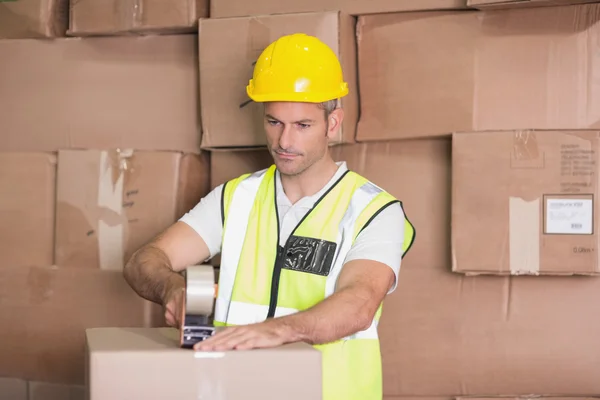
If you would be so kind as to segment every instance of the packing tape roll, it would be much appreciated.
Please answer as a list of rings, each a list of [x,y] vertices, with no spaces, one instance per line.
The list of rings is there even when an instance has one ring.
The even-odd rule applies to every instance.
[[[211,315],[213,311],[214,298],[215,294],[215,285],[214,268],[210,265],[199,265],[186,268],[186,314],[195,315]]]

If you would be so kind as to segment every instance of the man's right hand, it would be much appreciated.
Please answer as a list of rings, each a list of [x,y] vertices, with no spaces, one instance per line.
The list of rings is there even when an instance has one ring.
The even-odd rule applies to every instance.
[[[165,319],[167,324],[172,327],[180,328],[182,323],[185,291],[185,287],[178,287],[171,290],[167,295],[165,300],[163,304]]]

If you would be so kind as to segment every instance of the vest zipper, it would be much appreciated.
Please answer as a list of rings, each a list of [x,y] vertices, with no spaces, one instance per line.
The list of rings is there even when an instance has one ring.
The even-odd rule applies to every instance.
[[[274,317],[275,312],[277,305],[278,296],[279,290],[279,285],[282,266],[284,248],[279,245],[279,233],[278,235],[278,239],[276,259],[275,261],[272,278],[272,282],[270,296],[270,300],[267,318],[271,318]]]
[[[312,212],[317,206],[337,185],[351,170],[346,170],[338,180],[317,200],[313,206],[304,216],[299,222],[291,233],[286,242],[284,247],[280,247],[280,226],[278,209],[277,204],[277,180],[275,176],[273,177],[274,187],[274,197],[277,226],[277,252],[273,270],[269,306],[267,318],[274,318],[278,300],[279,287],[281,272],[285,258],[285,253],[288,247],[290,238],[292,237],[297,229]]]

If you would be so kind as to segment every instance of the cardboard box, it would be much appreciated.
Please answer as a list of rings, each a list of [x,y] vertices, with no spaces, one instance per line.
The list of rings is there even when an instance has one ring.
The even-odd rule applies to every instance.
[[[53,263],[54,243],[54,222],[56,171],[56,156],[48,153],[0,153],[0,222],[0,269],[7,266],[24,266],[49,265]]]
[[[477,11],[391,14],[360,17],[358,23],[359,75],[361,99],[361,118],[358,126],[357,141],[400,139],[449,135],[453,132],[469,131],[521,129],[600,129],[600,89],[593,71],[600,69],[600,59],[595,54],[596,39],[600,32],[600,3],[575,6],[481,12]]]
[[[450,272],[447,264],[442,266],[406,264],[401,270],[397,290],[385,300],[379,328],[383,366],[384,394],[390,396],[426,396],[473,395],[479,393],[502,395],[506,393],[568,393],[572,396],[584,396],[600,392],[600,384],[596,372],[600,365],[600,352],[596,345],[600,329],[600,320],[592,317],[600,300],[600,280],[586,277],[526,276],[482,276],[470,277]],[[570,369],[557,374],[555,365],[570,365]]]
[[[208,17],[208,0],[110,0],[101,2],[93,0],[71,0],[69,35],[77,36],[132,33],[144,34],[155,33],[180,33],[191,32],[197,29],[197,22],[199,18]]]
[[[168,35],[140,37],[68,38],[49,41],[25,40],[0,40],[0,58],[2,62],[0,109],[0,132],[7,132],[0,143],[0,151],[54,151],[67,148],[133,148],[143,150],[168,150],[192,152],[199,152],[200,134],[198,111],[198,64],[196,35]]]
[[[87,150],[67,150],[59,152],[58,165],[56,220],[56,265],[83,268],[96,268],[120,271],[133,253],[168,227],[199,202],[208,191],[209,183],[209,161],[205,155],[185,154],[177,152],[113,151]]]
[[[267,149],[249,149],[247,150],[225,151],[215,151],[211,152],[210,184],[211,190],[223,183],[247,173],[252,173],[270,167],[274,162],[273,158]]]
[[[200,398],[238,400],[254,398],[267,399],[277,399],[288,398],[293,400],[322,399],[321,353],[307,344],[298,343],[281,346],[276,348],[245,351],[213,352],[198,352],[178,347],[179,333],[173,329],[128,329],[106,328],[102,329],[90,329],[86,331],[87,340],[89,396],[90,400],[137,398],[152,400],[172,398],[182,400],[194,400]]]
[[[0,39],[48,38],[65,36],[68,24],[69,6],[69,0],[19,0],[17,1],[5,1],[0,3]]]
[[[505,131],[455,134],[453,138],[452,207],[452,266],[454,271],[469,274],[538,274],[569,275],[573,274],[596,275],[600,273],[598,241],[598,187],[600,140],[600,131]]]
[[[86,400],[85,395],[86,392],[85,387],[78,385],[71,385],[57,384],[42,382],[29,382],[28,388],[29,394],[29,400]]]
[[[417,140],[373,143],[339,146],[332,148],[334,159],[347,162],[349,168],[370,180],[401,200],[406,215],[415,226],[416,240],[401,265],[450,265],[450,236],[451,142],[448,138],[439,140]]]
[[[455,400],[530,400],[533,398],[543,400],[596,400],[599,398],[595,396],[588,397],[586,396],[579,397],[559,396],[540,395],[522,396],[515,396],[506,395],[502,396],[489,396],[485,397],[481,396],[466,396],[456,397]]]
[[[467,0],[468,6],[482,10],[491,9],[517,8],[526,7],[557,6],[590,3],[598,2],[598,0]]]
[[[211,18],[249,16],[271,14],[281,14],[306,12],[341,11],[353,15],[357,15],[392,12],[428,10],[461,9],[466,8],[466,0],[371,0],[367,1],[361,0],[313,0],[297,1],[258,0],[251,2],[244,0],[211,0]]]
[[[456,400],[452,397],[431,397],[409,396],[388,396],[384,395],[382,400]]]
[[[161,308],[139,297],[125,281],[121,272],[96,270],[80,268],[40,267],[0,267],[0,327],[0,376],[11,377],[41,382],[83,386],[85,365],[85,329],[99,327],[141,327],[164,326],[164,318]]]
[[[200,61],[200,93],[202,107],[201,111],[203,123],[202,148],[265,146],[264,119],[263,104],[255,103],[248,98],[246,87],[253,74],[254,64],[264,49],[273,41],[283,35],[301,32],[316,36],[332,48],[341,60],[344,78],[349,84],[350,93],[341,100],[345,111],[344,121],[339,136],[333,143],[354,142],[358,113],[358,88],[356,73],[355,27],[353,18],[338,12],[287,15],[260,16],[245,18],[206,19],[200,21],[199,31]]]
[[[27,381],[21,379],[15,378],[8,378],[0,377],[0,399],[13,400],[28,400],[28,388]]]

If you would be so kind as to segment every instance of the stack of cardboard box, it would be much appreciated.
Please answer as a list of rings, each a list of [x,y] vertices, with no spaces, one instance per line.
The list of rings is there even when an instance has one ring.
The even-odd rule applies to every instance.
[[[133,252],[194,206],[209,188],[209,156],[199,151],[200,133],[198,114],[198,63],[196,34],[132,36],[120,35],[106,37],[39,39],[43,37],[65,36],[68,7],[65,1],[22,0],[0,4],[0,110],[0,324],[0,398],[19,400],[83,399],[86,375],[86,329],[98,327],[153,327],[165,325],[161,308],[142,299],[126,284],[121,270]],[[96,29],[107,31],[118,21],[109,19],[99,10],[85,11],[99,2],[73,2],[74,9],[86,16],[72,30]],[[144,16],[149,15],[160,4],[146,4]],[[89,16],[98,15],[96,26]],[[194,29],[197,15],[189,25]]]
[[[90,331],[88,338],[94,369],[112,373],[95,375],[92,399],[115,398],[106,385],[131,370],[150,369],[119,383],[132,387],[155,373],[145,354],[155,351],[175,364],[154,381],[177,383],[179,398],[211,397],[248,395],[226,379],[229,360],[196,360],[188,376],[175,367],[191,360],[166,350],[174,345],[170,331],[134,331],[132,327],[161,326],[161,310],[138,298],[119,273],[130,254],[192,207],[206,191],[240,174],[264,168],[273,162],[265,147],[261,106],[250,102],[245,92],[257,56],[278,36],[299,31],[322,38],[340,58],[351,92],[342,102],[346,121],[331,147],[334,157],[398,197],[417,232],[416,242],[403,262],[398,288],[386,300],[380,328],[385,399],[478,399],[543,397],[581,399],[600,394],[600,352],[594,349],[600,326],[594,315],[600,291],[598,252],[598,156],[600,149],[600,3],[582,0],[327,0],[295,2],[268,0],[216,0],[208,1],[164,1],[21,0],[0,5],[0,109],[0,216],[0,303],[3,329],[0,334],[0,395],[40,400],[81,396],[85,377],[85,328],[113,326],[114,331]],[[263,355],[274,362],[296,354],[298,371],[315,370],[319,360],[300,347]],[[313,374],[292,392],[307,399],[320,390]],[[236,363],[245,376],[268,376],[275,371]],[[191,376],[204,376],[215,384],[194,386]],[[147,385],[143,397],[160,396],[159,386]],[[279,396],[286,388],[273,388],[272,395]]]

